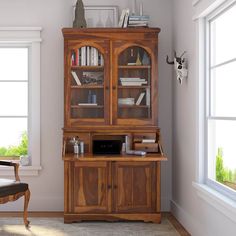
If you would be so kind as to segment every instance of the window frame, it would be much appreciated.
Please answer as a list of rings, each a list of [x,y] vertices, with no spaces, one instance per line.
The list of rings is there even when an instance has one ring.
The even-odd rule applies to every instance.
[[[27,120],[27,129],[28,139],[29,141],[29,136],[31,133],[29,129],[30,111],[30,95],[29,93],[31,92],[30,83],[31,81],[29,77],[29,70],[31,65],[30,58],[30,46],[29,44],[21,43],[13,43],[9,44],[3,43],[0,42],[0,48],[27,48],[28,58],[27,56],[28,68],[28,76],[27,80],[0,80],[0,86],[2,82],[3,83],[8,82],[6,83],[17,82],[15,83],[27,82],[28,97],[27,102],[27,115],[19,115],[21,116],[13,115],[0,115],[0,118],[26,118]],[[6,159],[4,159],[4,156],[1,156],[1,160],[12,160],[16,161],[19,159],[17,159],[12,156],[6,156]],[[29,143],[28,144],[28,155],[30,155],[31,151],[31,149]]]
[[[205,70],[204,93],[204,99],[205,97],[204,106],[204,156],[206,157],[204,163],[204,181],[206,185],[224,195],[230,198],[236,202],[236,192],[230,188],[218,182],[208,178],[208,159],[209,161],[208,152],[208,122],[211,120],[223,120],[236,121],[236,117],[222,116],[216,116],[212,114],[211,107],[211,73],[212,67],[215,68],[222,65],[226,65],[236,60],[236,58],[218,64],[213,66],[210,65],[211,59],[211,45],[210,30],[211,30],[210,26],[211,22],[231,8],[236,6],[236,2],[229,1],[224,4],[216,9],[211,13],[206,16],[204,21],[205,29]]]
[[[28,55],[29,65],[28,80],[28,136],[29,142],[28,146],[29,154],[31,157],[31,162],[29,166],[20,166],[20,175],[38,175],[38,171],[42,169],[41,165],[40,156],[40,47],[42,39],[40,35],[42,30],[42,27],[0,27],[0,47],[28,47]],[[12,175],[12,171],[11,171],[6,167],[0,167],[0,175]]]

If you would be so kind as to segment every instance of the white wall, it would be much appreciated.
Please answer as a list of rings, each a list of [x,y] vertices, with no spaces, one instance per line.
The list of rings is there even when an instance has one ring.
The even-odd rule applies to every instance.
[[[28,182],[32,193],[29,208],[30,211],[63,211],[63,162],[61,158],[61,147],[63,119],[63,40],[61,28],[66,27],[71,27],[72,23],[72,6],[75,0],[10,0],[0,0],[0,26],[39,26],[43,27],[42,36],[43,41],[41,47],[41,161],[43,169],[38,176],[32,177],[22,177],[21,179]],[[162,165],[162,208],[165,212],[169,210],[169,203],[171,196],[171,167],[172,145],[171,141],[172,137],[172,95],[171,91],[172,85],[171,73],[172,73],[171,67],[165,63],[165,55],[171,53],[172,37],[171,0],[144,0],[144,13],[151,15],[151,26],[160,27],[162,30],[160,34],[159,55],[159,122],[162,132],[162,137],[165,151],[170,160]],[[121,0],[104,0],[99,2],[100,5],[117,5],[122,8],[131,6],[131,1]],[[5,204],[0,206],[0,211],[16,210],[22,210],[22,200],[17,202]],[[98,5],[98,1],[94,0],[84,0],[84,5]]]
[[[187,80],[180,86],[176,80],[173,84],[173,160],[173,176],[172,180],[173,192],[172,210],[177,217],[181,222],[193,236],[227,236],[236,235],[236,226],[234,222],[220,213],[214,208],[198,197],[196,191],[192,185],[192,181],[196,181],[197,159],[197,152],[196,148],[197,142],[197,91],[198,79],[196,76],[197,72],[196,49],[197,42],[196,25],[192,18],[207,2],[202,0],[194,10],[191,0],[175,0],[173,3],[174,14],[173,29],[173,34],[174,42],[173,47],[179,54],[186,50],[189,64],[189,75]]]

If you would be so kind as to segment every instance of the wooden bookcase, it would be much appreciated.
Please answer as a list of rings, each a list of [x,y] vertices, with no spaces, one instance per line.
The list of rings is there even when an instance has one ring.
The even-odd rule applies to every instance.
[[[163,153],[158,125],[157,102],[158,76],[157,70],[158,48],[158,34],[161,30],[157,28],[137,28],[131,29],[109,28],[94,28],[78,29],[64,28],[62,32],[64,37],[64,117],[63,140],[64,180],[64,222],[69,222],[85,220],[139,220],[157,222],[161,222],[160,203],[160,165],[161,161],[167,160]],[[118,140],[122,144],[129,138],[129,148],[133,150],[142,150],[148,152],[144,157],[129,155],[124,152],[117,155],[106,154],[102,155],[93,154],[93,140]],[[84,154],[74,154],[71,142],[75,137],[84,143]]]

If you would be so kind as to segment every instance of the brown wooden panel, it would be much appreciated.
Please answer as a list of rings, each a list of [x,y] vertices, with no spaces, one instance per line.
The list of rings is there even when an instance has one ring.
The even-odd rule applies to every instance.
[[[133,141],[136,142],[142,142],[143,139],[152,139],[156,140],[156,133],[135,133],[133,136]]]
[[[139,206],[144,206],[147,204],[149,207],[151,204],[149,195],[151,191],[151,187],[150,185],[151,181],[150,177],[151,177],[150,169],[149,168],[137,167],[133,169],[133,185],[134,183],[133,190],[133,204]],[[146,191],[143,190],[145,189]]]
[[[78,127],[78,125],[103,125],[109,123],[109,109],[108,109],[110,101],[109,86],[110,71],[109,46],[109,40],[82,40],[75,40],[65,41],[64,60],[64,74],[65,100],[64,104],[65,108],[64,110],[65,116],[65,127]],[[102,106],[90,107],[81,107],[77,106],[79,102],[84,102],[85,97],[88,92],[88,88],[83,84],[79,88],[81,89],[75,89],[74,81],[71,75],[71,70],[76,71],[77,75],[82,75],[81,72],[91,72],[98,71],[103,72],[104,78],[104,82],[101,88],[96,90],[98,100],[98,104],[102,104]],[[95,48],[102,54],[105,62],[103,66],[78,66],[80,65],[72,66],[71,63],[71,52],[76,51],[80,48],[86,46]],[[95,87],[93,90],[95,91]]]
[[[86,162],[75,162],[74,183],[74,211],[80,213],[91,212],[89,211],[96,212],[108,212],[108,186],[109,182],[107,162],[103,162],[99,163],[93,162],[86,163]]]
[[[152,152],[156,153],[154,152],[158,152],[158,143],[134,143],[134,149],[136,150],[140,150],[148,152],[152,153],[150,152]]]
[[[129,125],[133,126],[138,125],[138,126],[147,125],[157,125],[157,111],[156,113],[157,107],[157,83],[155,82],[157,79],[157,61],[156,57],[157,53],[156,46],[156,41],[144,40],[126,41],[118,40],[112,42],[113,48],[113,53],[112,64],[113,68],[112,89],[112,102],[111,106],[112,116],[112,125]],[[150,109],[147,115],[143,116],[144,112],[140,107],[133,107],[133,110],[128,113],[130,114],[124,114],[128,111],[123,111],[124,113],[123,115],[119,114],[118,110],[118,99],[119,69],[120,69],[119,64],[119,60],[120,56],[123,52],[131,47],[136,47],[136,46],[140,47],[146,52],[147,52],[151,60],[151,65],[150,69],[151,81],[150,80],[151,90],[150,98],[151,104]],[[124,77],[135,77],[135,73],[136,73],[135,69],[131,68],[132,74],[131,76],[129,73]],[[137,67],[136,70],[144,70]],[[147,79],[145,75],[144,78]]]
[[[154,171],[155,167],[152,162],[132,163],[134,162],[114,162],[115,167],[114,169],[115,173],[114,180],[114,187],[113,185],[114,191],[113,200],[115,201],[114,205],[116,213],[123,212],[155,212],[155,196],[152,194],[156,192],[156,188],[155,181],[156,181]]]

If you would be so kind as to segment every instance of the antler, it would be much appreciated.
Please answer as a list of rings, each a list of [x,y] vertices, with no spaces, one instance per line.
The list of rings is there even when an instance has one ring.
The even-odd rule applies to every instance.
[[[169,61],[168,54],[166,57],[166,62],[169,64],[174,64],[174,61]]]
[[[181,55],[180,57],[181,59],[186,52],[185,50]]]

